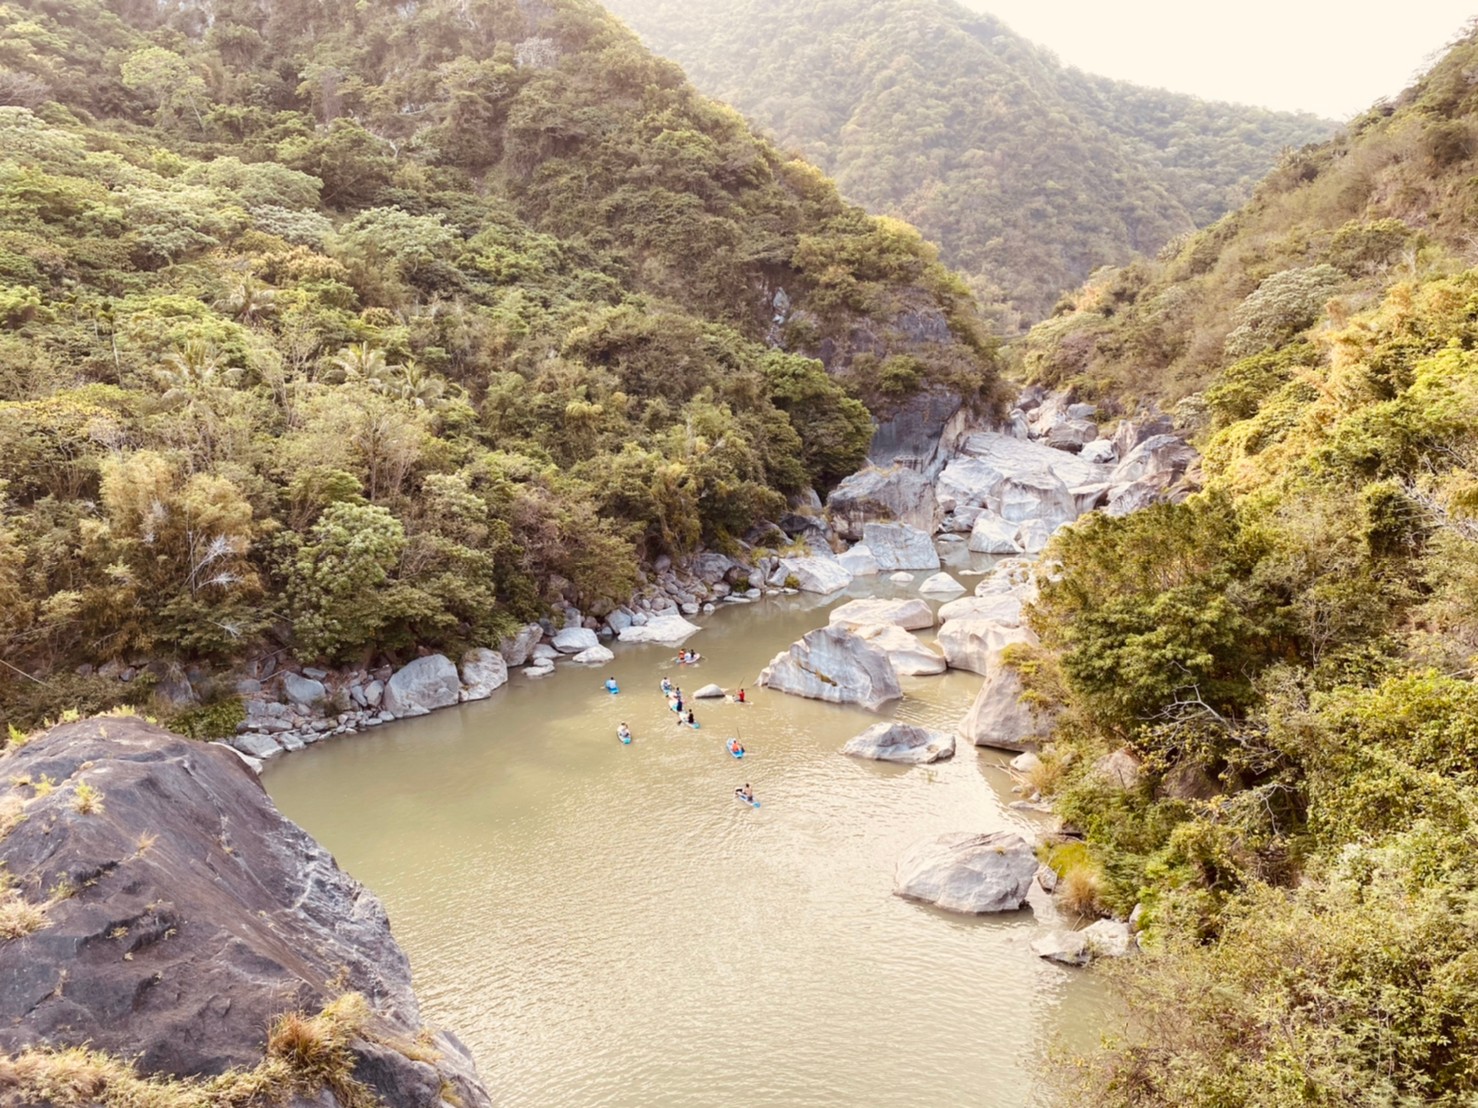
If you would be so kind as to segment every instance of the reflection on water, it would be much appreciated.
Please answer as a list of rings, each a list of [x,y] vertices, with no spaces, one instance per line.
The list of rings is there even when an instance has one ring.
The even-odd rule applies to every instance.
[[[1054,1037],[1090,1035],[1105,1002],[1096,982],[1033,957],[1026,944],[1053,908],[1039,895],[1028,910],[998,918],[962,919],[892,897],[893,862],[911,840],[947,831],[1031,830],[1034,818],[1010,810],[1004,755],[964,747],[952,763],[905,768],[843,758],[835,750],[877,716],[754,688],[752,679],[777,651],[817,625],[844,595],[823,602],[803,595],[724,607],[690,643],[706,656],[698,666],[676,667],[668,647],[618,647],[615,663],[595,670],[564,665],[549,679],[514,678],[493,699],[319,745],[271,766],[263,779],[277,802],[385,900],[397,937],[411,957],[426,1019],[454,1030],[471,1047],[497,1104],[522,1106],[711,1105],[1022,1105],[1034,1103],[1035,1068]],[[897,717],[947,728],[962,717],[981,682],[974,674],[906,679]],[[677,727],[657,688],[664,673],[690,693],[704,684],[745,685],[752,704],[695,701],[701,731]],[[749,781],[764,806],[753,811],[733,798],[733,788]],[[737,733],[749,752],[741,762],[728,756],[723,740]],[[859,582],[852,595],[890,593],[885,579]],[[614,734],[624,719],[637,738],[627,747]],[[608,675],[623,688],[614,698],[601,688]]]

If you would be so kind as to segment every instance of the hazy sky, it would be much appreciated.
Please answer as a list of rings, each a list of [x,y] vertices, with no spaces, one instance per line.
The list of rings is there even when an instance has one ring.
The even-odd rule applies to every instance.
[[[1478,0],[1252,0],[1212,3],[1201,0],[965,0],[967,6],[999,16],[1020,34],[1054,51],[1064,62],[1095,73],[1204,96],[1290,110],[1305,110],[1341,120],[1366,109],[1376,98],[1398,94],[1430,55],[1448,42],[1471,15],[1478,15]]]

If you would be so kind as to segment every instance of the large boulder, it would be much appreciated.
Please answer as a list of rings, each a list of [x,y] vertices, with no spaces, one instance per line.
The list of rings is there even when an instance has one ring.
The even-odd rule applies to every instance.
[[[1027,554],[1039,554],[1046,548],[1056,530],[1055,526],[1045,520],[1034,519],[1024,521],[1019,527],[1015,537],[1019,548]]]
[[[893,467],[883,469],[868,467],[842,481],[827,498],[828,513],[834,529],[842,538],[855,542],[863,537],[865,525],[870,522],[896,521],[932,534],[937,522],[937,505],[932,484],[923,474],[913,469]]]
[[[993,490],[989,507],[1006,522],[1019,524],[1028,520],[1039,521],[1053,527],[1077,518],[1076,501],[1066,483],[1055,473],[1046,469],[1017,471],[1004,477]]]
[[[770,577],[770,583],[777,586],[784,585],[797,588],[801,591],[826,595],[846,588],[853,581],[853,576],[836,558],[820,556],[782,558]]]
[[[436,654],[416,659],[397,671],[386,684],[383,700],[384,708],[398,718],[423,715],[434,709],[455,705],[460,699],[461,683],[456,666],[444,655]]]
[[[675,614],[648,617],[646,624],[630,626],[619,633],[618,639],[624,643],[656,643],[673,646],[679,645],[702,628]]]
[[[842,754],[869,759],[914,764],[927,764],[953,757],[955,750],[955,739],[952,734],[898,722],[882,722],[872,726],[850,740],[840,749]]]
[[[1096,424],[1090,420],[1068,418],[1057,421],[1042,438],[1048,446],[1073,453],[1079,453],[1085,445],[1095,440],[1099,434]]]
[[[832,625],[811,632],[774,658],[758,677],[756,684],[784,692],[835,703],[855,703],[872,711],[902,695],[895,670],[885,652],[843,626]]]
[[[1016,671],[1002,662],[1000,652],[996,651],[987,656],[985,679],[978,695],[959,726],[960,735],[975,746],[1017,751],[1033,750],[1047,725],[1045,721],[1040,724],[1033,711],[1022,699],[1024,691]]]
[[[501,654],[486,648],[476,648],[466,652],[462,657],[460,671],[461,681],[464,686],[461,697],[464,701],[485,699],[508,680],[508,667]]]
[[[735,568],[737,564],[733,559],[724,554],[713,552],[707,552],[693,556],[689,563],[689,569],[692,574],[707,584],[712,585],[724,580],[729,571]]]
[[[981,431],[968,434],[960,443],[958,455],[938,478],[942,489],[952,469],[969,461],[979,462],[1002,476],[1044,470],[1054,474],[1069,486],[1107,480],[1110,468],[1101,464],[1085,461],[1076,456],[1038,442],[1024,442],[1010,435],[997,432]]]
[[[837,556],[838,563],[855,577],[879,575],[879,567],[876,559],[865,543],[859,543]]]
[[[499,652],[510,667],[522,665],[528,661],[531,651],[541,642],[543,630],[538,623],[531,623],[524,626],[515,634],[502,640],[499,645]]]
[[[724,689],[720,686],[716,684],[708,684],[701,687],[691,694],[691,699],[722,699],[726,695]]]
[[[562,654],[575,655],[599,645],[599,639],[595,632],[580,626],[566,626],[554,634],[552,644],[555,650]]]
[[[1106,495],[1103,510],[1109,516],[1122,517],[1167,499],[1171,499],[1170,490],[1177,476],[1173,471],[1163,470],[1148,473],[1130,483],[1111,486]]]
[[[1023,606],[1021,597],[1012,592],[998,592],[980,596],[968,596],[947,602],[939,608],[937,615],[941,622],[964,619],[979,619],[990,620],[1005,626],[1020,626]]]
[[[929,604],[921,599],[900,599],[862,598],[844,603],[831,611],[828,621],[834,625],[857,626],[879,624],[889,624],[908,630],[928,629],[934,626],[936,621],[933,610]]]
[[[992,658],[1008,645],[1019,643],[1033,644],[1037,642],[1036,634],[1028,628],[1018,625],[1010,625],[991,619],[970,618],[949,620],[940,627],[936,640],[951,669],[963,669],[986,676]]]
[[[1025,904],[1039,864],[1031,845],[1014,833],[998,832],[986,834],[953,833],[922,840],[910,847],[900,859],[895,870],[894,893],[905,898],[930,903],[949,911],[976,914],[1017,910]]]
[[[901,627],[893,624],[872,624],[851,627],[855,633],[865,640],[883,650],[899,676],[924,676],[937,675],[946,671],[947,665],[943,655]]]
[[[0,943],[0,1053],[86,1047],[132,1061],[144,1075],[183,1076],[248,1069],[262,1062],[267,1030],[287,1012],[318,1012],[343,993],[359,992],[370,1009],[370,1028],[348,1040],[349,1063],[377,1103],[433,1108],[454,1099],[471,1108],[490,1104],[467,1052],[454,1037],[423,1026],[407,960],[376,897],[337,866],[331,854],[280,813],[240,756],[219,745],[188,741],[137,719],[111,717],[63,725],[0,758],[5,781],[55,781],[48,795],[17,785],[26,814],[4,837],[3,858],[12,898],[29,902],[43,917],[44,927]],[[122,1102],[91,1088],[77,1093],[75,1103]],[[337,1105],[326,1093],[289,1099],[297,1104]],[[40,1103],[11,1089],[4,1103]],[[98,791],[89,807],[80,803],[83,785]],[[72,894],[49,898],[42,890],[70,886]]]
[[[283,691],[292,702],[305,706],[310,706],[325,700],[327,695],[325,685],[318,680],[299,675],[290,671],[282,673]]]
[[[968,423],[969,411],[958,392],[945,388],[930,388],[918,392],[896,408],[891,416],[876,425],[867,457],[871,465],[888,467],[899,466],[920,472],[927,478],[933,476],[942,460],[949,454],[958,435]],[[896,320],[899,331],[911,342],[935,343],[949,340],[949,324],[942,312],[905,311]]]
[[[982,510],[974,519],[967,544],[968,549],[973,552],[996,555],[1018,554],[1022,551],[1015,538],[1019,525],[1008,522],[992,511]]]
[[[1170,474],[1172,478],[1180,476],[1199,456],[1193,447],[1177,436],[1169,434],[1158,434],[1142,441],[1125,455],[1109,476],[1110,483],[1117,486],[1131,484],[1150,474]]]
[[[598,644],[573,655],[570,660],[574,663],[585,665],[601,665],[614,661],[614,653],[606,646]]]
[[[863,540],[871,551],[881,571],[914,570],[919,569],[938,570],[941,564],[930,533],[902,524],[866,523],[863,532]]]

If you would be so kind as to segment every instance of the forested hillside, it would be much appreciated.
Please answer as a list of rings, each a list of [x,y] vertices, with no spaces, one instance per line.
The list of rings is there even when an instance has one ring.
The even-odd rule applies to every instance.
[[[1175,236],[1211,222],[1245,199],[1252,185],[1272,168],[1283,149],[1325,138],[1333,127],[1319,119],[1225,104],[1124,84],[1069,69],[989,15],[970,12],[949,0],[807,0],[801,4],[773,0],[612,0],[611,9],[631,23],[655,50],[680,62],[700,88],[725,101],[833,174],[846,197],[913,222],[942,247],[945,261],[963,271],[1004,330],[1011,331],[1046,316],[1061,292],[1080,283],[1094,268],[1154,252]]]
[[[1082,904],[1124,914],[1139,903],[1151,956],[1125,973],[1137,1026],[1096,1060],[1063,1103],[1148,1106],[1472,1104],[1478,1090],[1478,556],[1478,280],[1470,232],[1478,167],[1478,37],[1469,36],[1394,103],[1355,122],[1346,137],[1284,163],[1249,205],[1187,242],[1172,258],[1111,274],[1076,296],[1076,309],[1035,329],[1027,362],[1039,378],[1095,391],[1182,397],[1181,417],[1202,429],[1205,493],[1116,520],[1096,515],[1062,535],[1048,552],[1061,562],[1032,616],[1043,643],[1015,658],[1037,704],[1057,712],[1057,739],[1037,780],[1088,841],[1070,876]]]
[[[59,704],[94,710],[116,696],[147,697],[149,679],[127,686],[71,672],[112,661],[224,666],[265,646],[309,659],[346,660],[495,641],[501,629],[568,600],[595,612],[630,595],[642,559],[729,543],[806,487],[824,489],[860,464],[871,434],[872,416],[926,385],[944,383],[982,405],[993,387],[993,349],[961,286],[911,228],[844,204],[824,176],[757,139],[735,112],[705,99],[594,4],[579,0],[430,0],[399,5],[330,0],[4,2],[0,4],[0,509],[0,712],[22,723]]]

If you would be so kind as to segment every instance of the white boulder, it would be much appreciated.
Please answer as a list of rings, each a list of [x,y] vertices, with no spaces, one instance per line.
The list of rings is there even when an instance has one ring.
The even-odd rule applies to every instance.
[[[869,548],[863,543],[859,543],[837,556],[837,562],[845,569],[855,577],[868,576],[876,576],[879,572],[879,567],[876,559]]]
[[[1016,540],[1017,524],[1009,523],[993,512],[983,510],[975,517],[967,544],[968,549],[973,552],[989,554],[1018,554],[1022,551]]]
[[[922,840],[910,847],[900,859],[895,870],[894,893],[905,898],[931,903],[949,911],[974,914],[1019,910],[1025,903],[1039,864],[1031,846],[1019,836],[1005,831],[987,834],[953,833]]]
[[[832,703],[856,703],[872,711],[902,695],[896,673],[886,653],[842,625],[831,625],[809,633],[773,659],[757,678],[756,685]]]
[[[940,607],[937,614],[941,622],[963,619],[985,619],[1007,626],[1017,626],[1021,624],[1023,603],[1021,597],[1011,592],[1000,592],[988,594],[964,597],[947,602]]]
[[[794,587],[801,591],[826,595],[841,590],[852,583],[853,575],[836,558],[820,556],[782,558],[768,580],[774,586]]]
[[[846,743],[841,749],[841,754],[877,760],[914,764],[927,764],[953,757],[955,750],[955,739],[952,734],[898,722],[882,722],[872,726]]]
[[[914,579],[914,575],[907,572],[895,572],[889,576],[889,581],[895,584],[907,585],[911,585]]]
[[[1089,964],[1095,957],[1124,957],[1132,954],[1138,949],[1129,925],[1118,920],[1100,920],[1081,930],[1054,930],[1041,933],[1030,942],[1030,949],[1040,957],[1066,965],[1081,966]]]
[[[577,654],[599,645],[598,637],[594,631],[578,626],[561,628],[553,637],[552,644],[555,650],[562,654]]]
[[[893,624],[871,624],[852,627],[858,636],[883,650],[899,676],[929,676],[946,672],[947,666],[944,656],[903,628]]]
[[[911,468],[897,466],[886,468],[868,467],[842,481],[827,498],[828,515],[836,532],[848,541],[863,538],[866,524],[880,520],[893,520],[927,532],[934,531],[937,509],[933,486],[925,475]]]
[[[649,617],[645,624],[628,627],[619,634],[619,641],[626,643],[656,643],[675,646],[680,644],[701,628],[676,613]]]
[[[414,660],[393,674],[386,684],[383,700],[385,710],[398,718],[423,715],[434,709],[454,705],[460,701],[461,683],[456,666],[444,655],[436,654]]]
[[[1037,519],[1023,521],[1016,534],[1016,540],[1019,548],[1029,554],[1038,554],[1046,548],[1056,528],[1048,521]]]
[[[919,593],[933,595],[949,595],[966,592],[965,587],[949,574],[941,571],[929,577],[919,587]]]
[[[499,652],[510,667],[522,665],[529,659],[531,652],[541,642],[543,630],[538,623],[531,623],[524,626],[514,635],[502,640],[499,645]]]
[[[935,625],[936,619],[933,610],[927,602],[917,598],[903,599],[861,598],[838,606],[830,613],[829,622],[834,625],[858,626],[880,624],[889,624],[908,630],[928,629]]]
[[[985,679],[979,693],[959,726],[960,735],[975,746],[1024,752],[1035,747],[1046,724],[1040,724],[1031,707],[1022,701],[1023,689],[1016,671],[1002,662],[1000,652],[996,651],[987,656]]]
[[[709,684],[701,687],[691,694],[693,699],[721,699],[726,695],[724,689],[716,684]]]
[[[950,668],[967,670],[986,676],[991,658],[1007,646],[1016,643],[1036,644],[1037,636],[1028,628],[1008,625],[989,619],[951,619],[941,626],[935,640],[943,652]]]
[[[867,523],[864,527],[863,538],[881,570],[940,569],[940,561],[930,533],[899,523]]]
[[[582,651],[572,657],[571,662],[588,665],[599,665],[611,662],[614,658],[614,653],[606,646],[597,644]]]
[[[508,664],[498,652],[485,648],[476,648],[465,652],[461,660],[460,676],[463,687],[461,700],[479,700],[487,698],[508,680]]]

